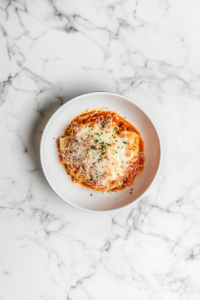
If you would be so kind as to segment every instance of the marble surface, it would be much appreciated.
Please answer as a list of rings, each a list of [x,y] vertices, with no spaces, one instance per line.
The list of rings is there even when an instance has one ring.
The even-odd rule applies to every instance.
[[[200,111],[200,2],[193,0],[123,0],[32,0],[10,1],[0,0],[0,7],[0,137],[1,145],[0,168],[0,299],[11,300],[122,300],[180,300],[200,300]],[[158,126],[163,141],[164,157],[161,171],[153,187],[141,201],[121,211],[104,214],[94,214],[83,212],[69,206],[56,196],[47,183],[41,170],[39,158],[39,142],[45,125],[53,112],[72,97],[91,91],[105,91],[116,92],[135,99],[150,115]]]

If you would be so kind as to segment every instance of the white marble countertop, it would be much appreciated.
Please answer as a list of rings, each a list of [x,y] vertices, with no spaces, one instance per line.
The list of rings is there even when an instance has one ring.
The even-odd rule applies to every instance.
[[[150,300],[200,300],[200,294],[200,37],[200,1],[160,0],[107,0],[28,0],[10,1],[1,0],[0,5],[0,78],[1,83],[0,112],[0,137],[1,145],[0,168],[0,299],[11,300]],[[39,162],[39,143],[44,126],[53,112],[65,102],[75,96],[91,91],[107,91],[119,93],[134,99],[148,112],[158,126],[163,141],[164,157],[160,173],[153,187],[142,200],[121,211],[104,214],[93,214],[84,212],[69,206],[55,195],[44,178]]]

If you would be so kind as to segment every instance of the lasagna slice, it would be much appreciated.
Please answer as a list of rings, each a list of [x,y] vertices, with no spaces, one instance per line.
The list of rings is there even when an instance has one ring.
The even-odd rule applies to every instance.
[[[65,165],[66,170],[71,177],[72,181],[81,183],[94,189],[100,191],[113,191],[120,190],[127,186],[131,185],[136,175],[143,166],[144,158],[141,146],[141,137],[134,127],[117,114],[113,112],[96,111],[78,116],[67,128],[64,136],[58,139],[58,144],[60,159],[61,163]]]

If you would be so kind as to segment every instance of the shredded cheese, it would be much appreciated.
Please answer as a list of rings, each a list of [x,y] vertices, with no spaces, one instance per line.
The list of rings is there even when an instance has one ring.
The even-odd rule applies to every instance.
[[[113,188],[113,181],[115,186],[121,184],[123,176],[125,175],[130,161],[137,160],[139,149],[139,136],[134,132],[128,132],[124,131],[122,134],[118,135],[118,126],[112,122],[112,117],[106,124],[102,123],[100,118],[94,125],[84,124],[73,124],[73,135],[67,139],[67,146],[59,152],[63,158],[63,162],[71,167],[77,180],[82,181],[88,181],[89,185],[96,189],[109,189]],[[59,142],[63,145],[63,141]]]

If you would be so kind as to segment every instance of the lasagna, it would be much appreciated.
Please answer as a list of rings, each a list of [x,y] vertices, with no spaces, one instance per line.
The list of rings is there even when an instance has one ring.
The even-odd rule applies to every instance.
[[[59,158],[66,170],[72,181],[102,192],[109,191],[119,191],[131,185],[137,174],[143,169],[144,163],[144,143],[139,132],[136,128],[115,112],[110,111],[106,111],[102,109],[83,113],[71,121],[71,122],[65,130],[64,136],[59,137],[57,141],[58,145]]]

